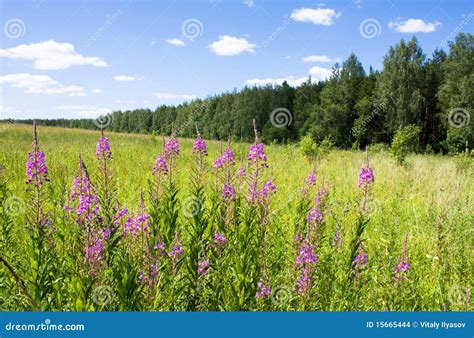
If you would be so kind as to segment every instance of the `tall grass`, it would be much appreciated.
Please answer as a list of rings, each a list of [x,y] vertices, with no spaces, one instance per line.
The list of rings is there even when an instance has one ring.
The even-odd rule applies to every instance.
[[[193,140],[179,139],[180,150],[172,164],[172,176],[158,182],[152,170],[156,157],[164,152],[162,139],[150,136],[107,133],[113,155],[108,166],[112,186],[104,183],[104,174],[95,148],[100,132],[40,127],[38,133],[40,151],[45,153],[50,181],[42,186],[41,201],[48,219],[47,233],[38,238],[32,231],[31,191],[25,191],[25,164],[33,139],[31,125],[0,125],[0,161],[2,168],[0,183],[0,309],[5,310],[319,310],[331,311],[336,310],[473,310],[471,295],[474,271],[473,201],[474,183],[472,169],[459,173],[452,158],[439,156],[410,155],[407,166],[399,166],[384,152],[368,153],[375,180],[366,196],[358,185],[359,170],[365,165],[362,152],[333,150],[316,164],[308,162],[294,145],[265,147],[268,166],[257,173],[247,163],[248,144],[236,143],[230,145],[235,154],[235,163],[217,173],[211,165],[229,145],[208,140],[206,157],[193,152]],[[87,231],[68,212],[74,177],[78,175],[79,153],[100,201],[101,218],[90,230],[97,235],[102,227],[113,230],[104,242],[103,261],[98,269],[92,269],[85,259]],[[298,286],[302,266],[296,263],[301,250],[301,236],[307,232],[307,216],[313,207],[317,191],[329,186],[324,200],[323,220],[310,240],[317,258],[311,269],[310,285],[303,293]],[[268,179],[276,185],[276,191],[263,203],[249,203],[248,187],[257,176],[259,190]],[[142,224],[149,222],[150,235],[142,231],[136,236],[124,236],[123,231],[144,213],[151,215]],[[232,183],[236,193],[236,200],[222,200],[222,184]],[[308,175],[316,168],[316,185],[303,194],[301,190]],[[410,268],[399,275],[394,268],[405,260]],[[367,255],[367,264],[353,264],[359,254]],[[238,179],[236,173],[242,164],[246,170],[246,177]],[[120,219],[117,214],[125,208],[128,213]],[[173,247],[183,255],[170,255]],[[216,240],[216,235],[225,236],[225,242]]]

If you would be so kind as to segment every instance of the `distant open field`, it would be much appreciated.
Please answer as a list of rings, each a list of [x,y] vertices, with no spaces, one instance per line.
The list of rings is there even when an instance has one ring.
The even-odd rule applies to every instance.
[[[254,177],[255,166],[247,163],[248,143],[231,143],[236,162],[217,174],[211,165],[228,144],[209,140],[202,170],[195,170],[199,155],[193,152],[193,139],[179,139],[180,150],[173,163],[172,189],[167,178],[162,186],[164,193],[154,201],[150,196],[150,188],[158,175],[151,175],[155,159],[162,151],[162,139],[158,137],[105,132],[113,156],[106,163],[117,194],[106,202],[101,198],[104,187],[95,148],[101,132],[38,127],[38,148],[44,152],[50,181],[42,185],[41,204],[46,214],[48,230],[35,230],[33,192],[25,190],[25,165],[32,142],[32,126],[0,123],[0,161],[2,165],[0,255],[16,273],[18,279],[4,266],[0,265],[0,310],[40,309],[49,310],[406,310],[471,310],[474,268],[474,182],[472,171],[458,172],[451,156],[410,155],[406,167],[399,166],[386,152],[368,153],[375,180],[369,187],[358,187],[359,170],[364,166],[364,152],[333,150],[316,164],[316,183],[305,200],[300,190],[314,165],[300,154],[298,146],[265,145],[268,168],[262,166]],[[63,208],[70,204],[74,176],[78,174],[78,153],[88,168],[91,183],[99,197],[100,220],[86,226],[94,229],[113,229],[98,260],[92,264],[84,257],[88,247],[95,243],[85,229],[85,224],[77,221],[78,215]],[[113,225],[118,209],[128,208],[129,215],[150,214],[151,235],[141,227],[136,236],[125,236],[127,216]],[[276,192],[263,202],[253,204],[247,199],[248,189],[255,178],[259,187],[269,178],[276,187]],[[312,202],[323,185],[328,189],[321,212],[323,217],[315,227],[304,230],[311,210],[321,206]],[[294,239],[313,231],[315,236],[308,240],[317,258],[298,264],[305,241]],[[235,200],[221,200],[221,180],[228,172],[236,194]],[[226,245],[218,249],[214,239],[216,232],[226,236]],[[165,243],[163,257],[149,248],[156,243]],[[246,170],[246,178],[235,178],[236,171],[242,165]],[[184,251],[175,260],[171,253],[178,244]],[[166,241],[161,229],[173,229],[172,238]],[[402,260],[410,266],[402,272],[395,269]],[[362,254],[368,261],[361,265],[353,260]],[[45,239],[41,245],[33,243],[39,233]],[[196,200],[196,186],[204,187]],[[140,210],[140,192],[145,198]],[[167,194],[169,188],[177,195],[172,197]],[[175,211],[177,218],[167,217]],[[300,284],[305,276],[307,284]]]

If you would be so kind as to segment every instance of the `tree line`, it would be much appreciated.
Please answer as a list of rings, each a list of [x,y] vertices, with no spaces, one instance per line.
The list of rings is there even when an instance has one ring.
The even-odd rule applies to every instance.
[[[196,124],[205,138],[223,140],[231,136],[234,140],[253,141],[252,119],[256,119],[264,141],[283,143],[295,142],[308,135],[316,142],[329,141],[341,148],[362,148],[370,144],[382,143],[389,144],[398,130],[408,126],[414,126],[419,130],[418,149],[444,153],[461,151],[473,141],[473,124],[470,120],[474,102],[474,35],[461,32],[449,46],[448,53],[441,49],[435,50],[431,57],[427,57],[415,37],[408,41],[401,40],[397,45],[391,47],[384,57],[383,70],[375,71],[371,68],[366,72],[355,54],[351,54],[342,64],[335,64],[329,80],[317,82],[307,81],[295,88],[287,84],[247,87],[177,105],[162,105],[154,109],[138,109],[130,111],[115,111],[99,120],[81,119],[36,120],[38,124],[75,128],[92,129],[105,126],[109,131],[168,135],[172,128],[182,137],[194,137]]]

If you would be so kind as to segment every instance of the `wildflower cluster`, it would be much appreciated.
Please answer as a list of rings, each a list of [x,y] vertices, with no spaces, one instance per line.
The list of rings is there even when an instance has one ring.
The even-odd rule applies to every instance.
[[[402,254],[398,259],[396,265],[395,265],[393,270],[395,275],[395,279],[400,281],[406,278],[406,274],[410,268],[408,253],[407,245],[408,233],[405,237],[404,242],[402,253]]]

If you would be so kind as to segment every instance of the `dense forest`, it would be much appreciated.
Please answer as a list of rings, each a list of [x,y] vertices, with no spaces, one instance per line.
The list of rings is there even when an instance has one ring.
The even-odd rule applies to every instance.
[[[190,137],[195,135],[195,125],[199,126],[203,137],[211,139],[227,139],[230,134],[236,140],[253,141],[252,119],[255,118],[265,142],[293,143],[309,134],[316,143],[326,139],[341,148],[360,148],[370,144],[391,142],[397,130],[412,125],[418,132],[420,151],[453,152],[465,150],[466,144],[472,145],[474,133],[470,114],[473,110],[474,98],[474,35],[461,32],[449,46],[449,51],[437,50],[430,57],[426,56],[415,37],[407,42],[403,40],[391,47],[384,58],[382,70],[366,72],[355,54],[351,54],[343,63],[334,65],[332,75],[327,81],[315,83],[310,80],[295,88],[287,84],[245,88],[173,106],[161,105],[154,111],[147,109],[114,112],[100,121],[88,119],[70,120],[37,120],[38,124],[90,129],[97,129],[101,122],[106,124],[108,129],[116,132],[169,134],[173,125],[179,136]]]

